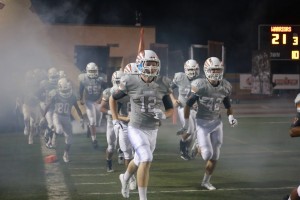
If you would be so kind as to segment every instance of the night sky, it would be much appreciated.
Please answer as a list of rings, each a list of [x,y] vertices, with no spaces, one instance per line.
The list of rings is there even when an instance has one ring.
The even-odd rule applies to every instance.
[[[181,50],[188,60],[188,49],[191,44],[201,44],[206,45],[208,40],[223,42],[226,48],[227,69],[230,72],[249,73],[251,70],[251,61],[252,51],[257,50],[258,24],[300,24],[300,10],[298,5],[300,1],[292,0],[226,0],[212,0],[208,1],[198,0],[155,1],[119,0],[44,0],[31,0],[34,8],[44,21],[50,23],[54,23],[114,25],[135,25],[136,12],[140,12],[142,17],[142,26],[156,26],[156,42],[169,44],[170,51],[175,50]]]

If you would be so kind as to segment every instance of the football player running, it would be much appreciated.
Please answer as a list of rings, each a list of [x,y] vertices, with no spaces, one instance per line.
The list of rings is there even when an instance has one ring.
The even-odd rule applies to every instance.
[[[40,113],[39,104],[39,100],[37,96],[38,88],[38,84],[39,80],[37,76],[37,74],[33,73],[35,72],[31,70],[26,73],[25,79],[25,83],[23,85],[23,94],[21,98],[18,103],[21,108],[22,106],[22,111],[24,119],[24,135],[28,136],[28,144],[33,144],[33,136],[38,134],[38,126]]]
[[[49,104],[50,99],[56,94],[57,87],[57,83],[59,79],[59,73],[57,69],[53,67],[48,70],[48,80],[45,80],[41,81],[39,90],[40,106],[43,113],[45,110],[46,105]],[[47,129],[46,127],[44,138],[45,136],[46,147],[51,149],[55,147],[55,137],[56,137],[54,129],[53,120],[53,109],[55,108],[49,108],[49,109],[45,117],[46,117],[46,123]],[[45,123],[44,124],[44,120],[40,120],[40,126],[43,127]]]
[[[107,139],[107,143],[108,145],[106,151],[107,172],[114,172],[113,168],[112,167],[112,157],[115,150],[118,142],[117,141],[119,137],[118,132],[119,134],[119,130],[114,129],[114,126],[112,122],[111,112],[109,108],[109,97],[110,97],[114,87],[119,87],[118,86],[121,76],[123,76],[123,72],[121,71],[115,71],[112,75],[112,79],[111,79],[113,86],[113,87],[109,88],[107,88],[103,91],[101,103],[100,108],[101,106],[101,112],[106,113],[107,123],[106,135]],[[124,120],[128,121],[128,117],[124,118],[121,116],[118,117]]]
[[[292,190],[289,195],[287,195],[282,199],[285,200],[300,200],[300,185],[296,187],[292,189]]]
[[[290,128],[289,133],[291,137],[300,137],[300,92],[296,97],[294,101],[297,111],[297,115],[294,118],[293,123],[292,123]]]
[[[86,111],[87,116],[89,121],[88,128],[88,133],[91,133],[92,144],[94,148],[98,148],[98,142],[96,138],[96,133],[97,115],[97,111],[100,111],[100,107],[101,95],[105,86],[105,81],[103,77],[99,77],[99,75],[98,66],[94,63],[92,62],[87,64],[86,69],[86,73],[80,74],[78,78],[80,83],[79,92],[79,98],[81,105],[85,105]]]
[[[196,121],[197,139],[202,158],[206,161],[205,172],[201,185],[209,190],[213,190],[217,189],[209,182],[213,173],[220,154],[220,149],[223,142],[223,126],[221,118],[221,104],[223,103],[225,108],[227,109],[228,120],[232,127],[237,125],[237,120],[233,117],[233,113],[230,102],[230,97],[232,89],[231,85],[227,80],[223,79],[224,68],[222,62],[216,57],[210,57],[205,61],[204,66],[205,78],[199,78],[193,81],[191,85],[191,94],[186,103],[184,110],[184,119],[183,132],[185,132],[189,127],[190,108],[197,102],[198,108],[196,115]]]
[[[117,106],[117,101],[129,95],[130,99],[130,111],[131,109],[130,119],[128,126],[128,137],[135,151],[134,158],[130,162],[124,174],[120,174],[119,178],[121,182],[121,193],[124,198],[129,198],[129,181],[132,175],[137,171],[137,177],[139,197],[140,200],[147,200],[147,190],[149,178],[149,174],[151,163],[153,159],[153,153],[155,149],[158,129],[161,120],[171,117],[173,113],[173,107],[171,99],[169,95],[171,92],[170,83],[171,81],[165,77],[159,77],[160,65],[160,60],[154,51],[150,50],[143,50],[137,55],[136,63],[139,71],[139,75],[134,75],[128,74],[122,77],[119,87],[110,97],[110,105],[114,126],[121,126],[121,123],[118,117]],[[160,110],[164,107],[165,111]]]
[[[80,109],[77,103],[77,99],[75,95],[73,94],[71,82],[66,78],[61,78],[58,82],[58,92],[52,97],[50,101],[47,105],[45,109],[45,112],[43,116],[45,116],[49,109],[49,108],[53,107],[54,108],[53,117],[54,131],[59,135],[63,134],[65,138],[65,145],[63,157],[64,162],[69,162],[69,152],[71,145],[73,142],[73,137],[71,119],[71,110],[73,106],[76,110],[80,118],[81,124],[83,120],[83,117]]]
[[[182,125],[184,124],[184,107],[188,98],[191,93],[191,82],[197,78],[199,77],[200,69],[199,71],[199,66],[196,60],[190,59],[185,62],[184,67],[184,73],[182,72],[175,73],[171,86],[172,90],[173,90],[178,87],[178,98],[175,98],[174,93],[171,96],[174,107],[177,107],[179,119]],[[196,111],[192,109],[190,115],[189,120],[189,131],[188,129],[186,133],[181,133],[180,148],[181,158],[185,160],[190,160],[189,151],[188,153],[189,145],[192,144],[195,139],[195,121]]]

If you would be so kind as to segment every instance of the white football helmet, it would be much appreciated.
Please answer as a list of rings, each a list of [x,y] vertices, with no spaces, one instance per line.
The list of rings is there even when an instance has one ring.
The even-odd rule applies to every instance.
[[[190,59],[191,60],[187,60],[184,65],[184,69],[186,76],[190,79],[192,79],[198,76],[199,76],[200,73],[199,66],[196,60]]]
[[[120,84],[120,80],[123,75],[124,75],[124,72],[120,71],[115,71],[112,75],[111,81],[113,85],[114,86],[118,86]]]
[[[91,62],[92,63],[88,63],[86,67],[86,72],[88,77],[91,78],[97,78],[98,76],[98,67],[95,63]]]
[[[154,51],[150,50],[142,50],[138,55],[136,59],[136,63],[138,70],[139,74],[141,74],[147,77],[156,77],[159,75],[160,69],[160,61],[158,57]]]
[[[71,97],[72,93],[72,86],[70,81],[66,78],[63,78],[59,79],[58,83],[58,87],[59,95],[64,98],[68,98]]]
[[[59,72],[59,77],[61,78],[65,78],[66,76],[66,75],[65,71],[61,70]]]
[[[131,74],[138,74],[139,71],[138,70],[136,63],[130,63],[126,65],[124,69],[124,73]]]
[[[204,64],[204,69],[205,75],[208,80],[215,81],[219,81],[223,79],[224,67],[222,62],[216,57],[211,57],[207,59]]]
[[[53,67],[49,69],[48,72],[48,79],[50,83],[56,84],[59,79],[59,74],[57,69]]]

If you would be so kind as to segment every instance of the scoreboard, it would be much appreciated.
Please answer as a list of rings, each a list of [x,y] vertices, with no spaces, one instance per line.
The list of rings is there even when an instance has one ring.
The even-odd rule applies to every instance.
[[[300,25],[259,25],[258,30],[258,50],[264,50],[269,52],[269,56],[271,60],[289,60],[300,61],[300,41],[299,37],[300,33]]]

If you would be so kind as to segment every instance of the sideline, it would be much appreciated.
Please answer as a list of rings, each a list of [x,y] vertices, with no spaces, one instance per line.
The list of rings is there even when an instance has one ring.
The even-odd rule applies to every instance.
[[[64,176],[61,170],[60,169],[60,164],[57,160],[55,163],[44,163],[45,169],[45,174],[46,184],[48,199],[51,200],[67,200],[71,199],[70,196],[69,192],[65,183]],[[42,153],[43,158],[44,158],[49,155],[54,154],[56,155],[56,150],[54,149],[47,149],[45,145],[44,144],[44,137],[40,136],[41,151]]]

